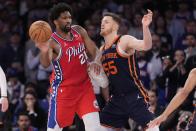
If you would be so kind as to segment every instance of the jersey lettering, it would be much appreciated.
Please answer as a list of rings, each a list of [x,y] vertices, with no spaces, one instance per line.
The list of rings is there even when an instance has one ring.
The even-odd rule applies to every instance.
[[[114,75],[118,73],[117,67],[115,65],[114,61],[110,61],[108,62],[103,64],[103,65],[104,70],[109,77],[110,74]]]
[[[66,55],[67,53],[69,60],[68,58],[68,62],[70,62],[73,55],[74,56],[78,55],[85,50],[85,48],[84,44],[79,43],[78,47],[73,46],[75,47],[69,47],[66,52]],[[80,56],[79,55],[79,57],[80,57]]]
[[[79,55],[79,57],[81,65],[85,63],[86,62],[88,58],[86,52],[83,52],[83,53]]]

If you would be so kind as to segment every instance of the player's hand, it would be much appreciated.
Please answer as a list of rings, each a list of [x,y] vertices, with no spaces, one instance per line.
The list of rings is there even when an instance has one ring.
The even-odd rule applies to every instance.
[[[38,43],[36,41],[35,46],[40,49],[41,52],[48,52],[49,48],[49,42],[47,41],[48,42]]]
[[[166,120],[166,117],[162,115],[161,115],[155,119],[154,120],[149,122],[148,125],[149,128],[154,128],[152,127],[158,126],[164,121]]]
[[[89,66],[89,70],[93,72],[93,74],[98,75],[100,75],[101,70],[101,66],[99,64],[95,63],[91,63]]]
[[[1,100],[2,107],[1,110],[2,112],[6,112],[8,108],[9,104],[8,102],[8,98],[2,97]]]
[[[149,26],[150,25],[152,21],[152,17],[153,15],[152,11],[148,9],[147,11],[149,12],[147,14],[143,16],[142,21],[143,26]]]

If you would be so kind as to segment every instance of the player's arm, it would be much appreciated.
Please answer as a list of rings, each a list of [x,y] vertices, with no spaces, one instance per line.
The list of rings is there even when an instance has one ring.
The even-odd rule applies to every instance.
[[[93,40],[91,40],[91,39],[88,35],[87,31],[82,27],[78,25],[75,25],[74,27],[81,35],[84,41],[85,46],[87,50],[87,53],[90,59],[93,60],[94,60],[98,51],[99,51]]]
[[[142,20],[143,36],[143,40],[139,40],[134,37],[129,35],[125,35],[121,37],[120,41],[123,41],[121,42],[126,43],[126,47],[125,47],[127,50],[132,49],[139,50],[137,51],[146,50],[144,51],[151,49],[152,45],[152,39],[150,31],[149,26],[152,21],[152,16],[153,14],[151,10],[150,11],[149,9],[147,14],[143,16]]]
[[[1,67],[0,68],[0,78],[1,82],[0,80],[1,95],[2,110],[4,112],[8,109],[8,105],[7,90],[7,83],[5,74]]]
[[[53,52],[55,52],[55,48],[56,44],[54,41],[55,40],[50,39],[46,42],[42,43],[36,43],[36,47],[40,49],[40,62],[43,67],[46,68],[50,66],[52,59],[54,59]]]
[[[179,107],[188,96],[190,93],[194,88],[196,84],[196,68],[192,69],[185,83],[184,88],[183,88],[176,94],[167,107],[163,113],[157,118],[151,122],[150,122],[149,126],[152,127],[156,125],[160,125],[163,121],[165,121],[172,112]]]

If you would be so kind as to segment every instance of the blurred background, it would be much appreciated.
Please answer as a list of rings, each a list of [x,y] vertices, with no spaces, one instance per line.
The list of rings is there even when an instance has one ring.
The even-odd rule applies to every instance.
[[[46,131],[49,93],[48,95],[49,81],[48,79],[53,67],[43,68],[39,61],[39,51],[34,45],[33,41],[29,40],[28,29],[31,23],[37,20],[48,20],[48,13],[50,8],[55,4],[59,2],[65,2],[73,7],[73,23],[83,26],[87,31],[89,35],[96,43],[99,48],[104,43],[103,39],[99,34],[100,24],[103,13],[108,11],[119,14],[124,19],[118,34],[129,34],[139,39],[143,39],[142,32],[142,25],[141,20],[147,9],[153,10],[153,20],[150,28],[152,33],[152,39],[153,45],[152,49],[146,52],[136,52],[139,65],[141,78],[147,90],[149,90],[150,104],[149,110],[154,112],[157,117],[164,109],[179,89],[183,87],[185,81],[190,70],[196,66],[196,0],[0,0],[0,64],[6,74],[8,83],[9,110],[5,113],[0,112],[0,131],[17,131],[25,127],[33,127],[33,131]],[[193,105],[195,102],[196,94],[194,90],[184,104],[175,111],[166,122],[161,125],[161,130],[166,131],[182,131],[185,129],[194,109]],[[84,131],[83,124],[77,115],[73,126],[64,129],[64,131]],[[129,131],[142,131],[141,126],[130,119],[125,126],[125,129]],[[28,112],[30,108],[34,112]]]

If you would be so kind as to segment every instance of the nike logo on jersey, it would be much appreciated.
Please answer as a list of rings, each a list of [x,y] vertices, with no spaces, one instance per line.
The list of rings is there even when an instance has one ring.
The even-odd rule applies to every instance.
[[[137,99],[141,99],[142,98],[138,93]]]
[[[67,49],[66,53],[68,56],[69,57],[68,62],[70,62],[72,57],[75,56],[79,55],[79,54],[85,50],[85,47],[83,43],[79,43],[79,45],[78,46],[70,47]]]
[[[114,44],[110,47],[112,48],[116,48],[116,44]]]
[[[68,45],[65,41],[64,43],[64,47],[66,47]]]

